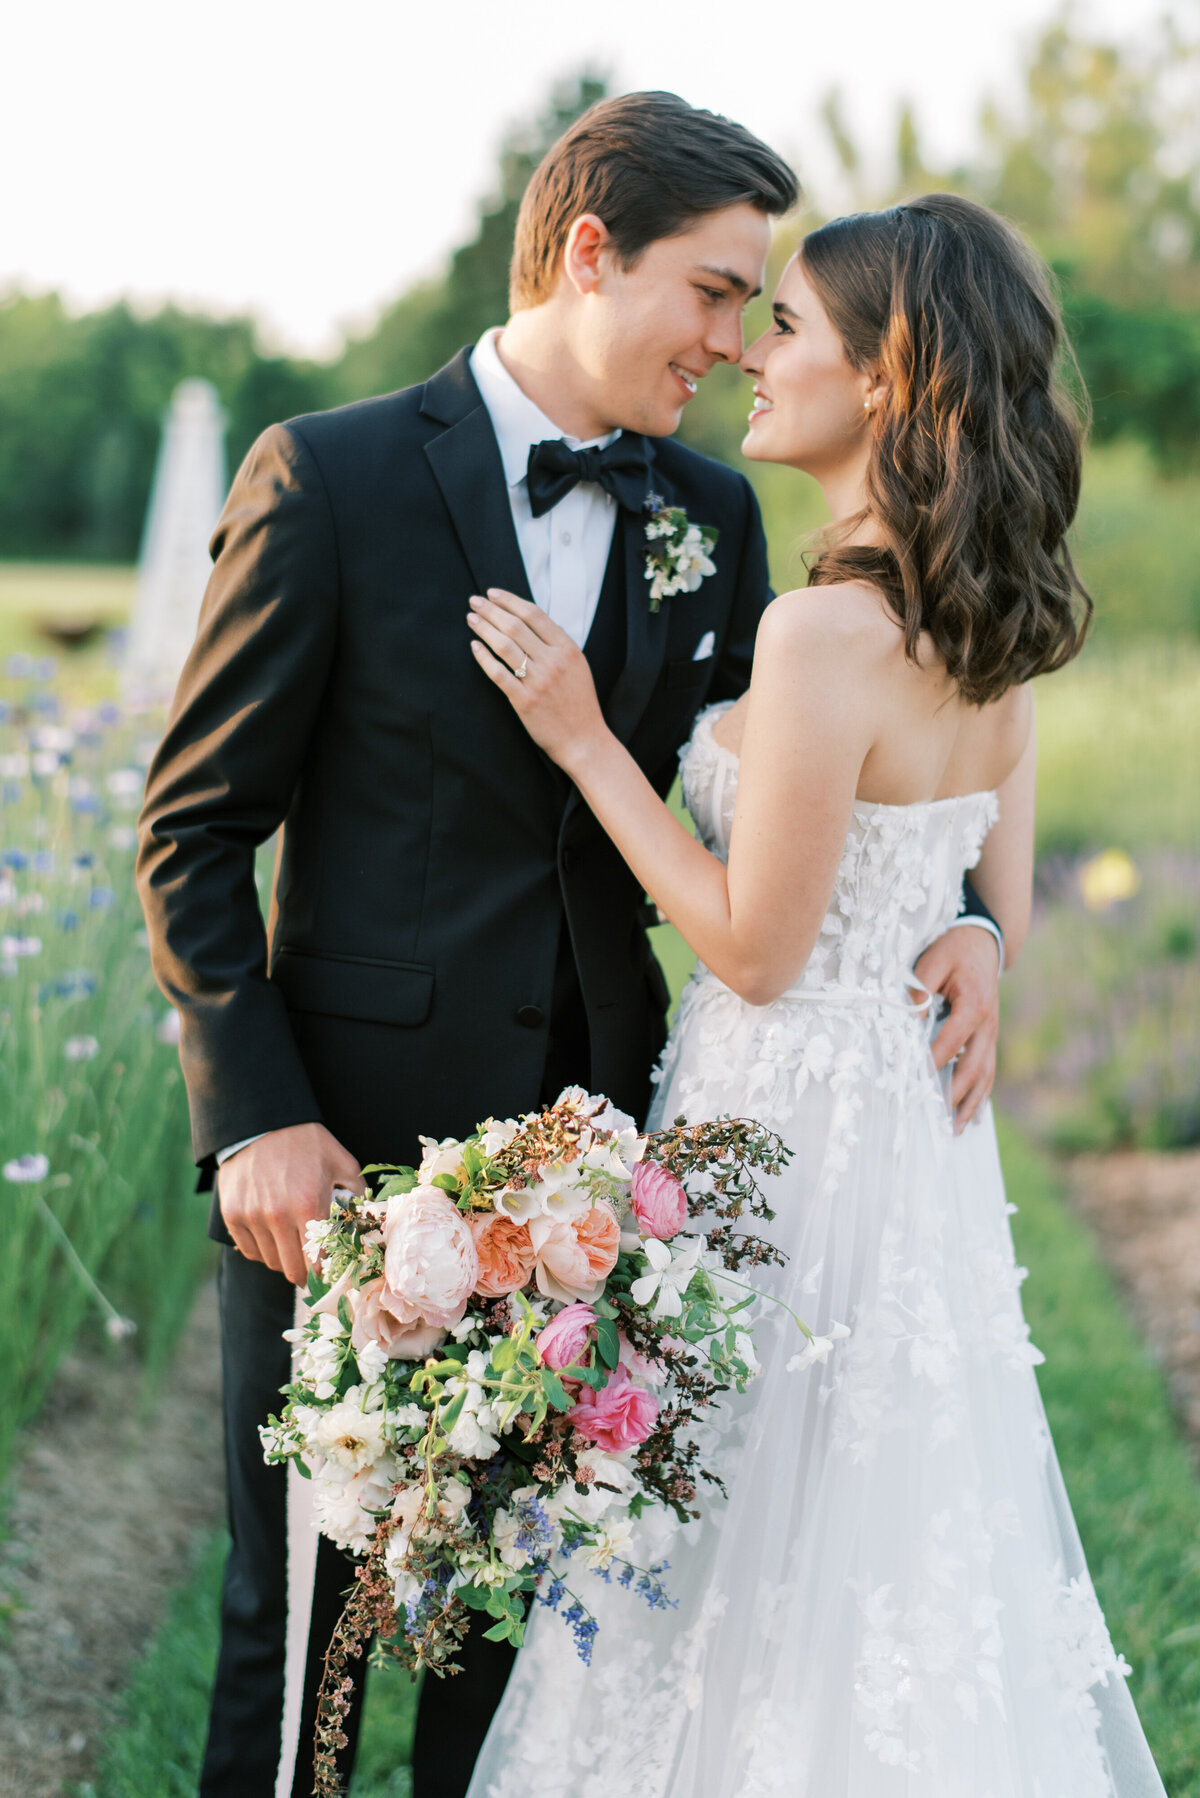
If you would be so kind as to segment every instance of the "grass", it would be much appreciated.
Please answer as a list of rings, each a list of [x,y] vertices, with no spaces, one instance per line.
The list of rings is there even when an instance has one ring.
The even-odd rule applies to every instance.
[[[1034,1339],[1048,1357],[1038,1374],[1051,1428],[1090,1566],[1116,1644],[1134,1667],[1131,1689],[1170,1798],[1200,1798],[1200,1495],[1194,1463],[1171,1417],[1161,1373],[1138,1338],[1085,1227],[1065,1206],[1048,1163],[1009,1127],[1001,1135],[1009,1193],[1019,1207],[1013,1225],[1019,1259],[1032,1269],[1022,1295]]]
[[[191,1572],[172,1597],[163,1620],[133,1672],[100,1749],[94,1779],[69,1787],[70,1798],[193,1798],[207,1727],[208,1695],[215,1663],[218,1599],[227,1541],[219,1532],[198,1541]]]
[[[1039,853],[1120,847],[1133,854],[1149,849],[1196,849],[1200,842],[1200,641],[1183,637],[1145,640],[1117,647],[1100,639],[1085,651],[1076,664],[1037,683],[1039,776],[1037,829]]]
[[[1048,1357],[1038,1379],[1092,1573],[1116,1643],[1134,1666],[1131,1688],[1171,1798],[1200,1798],[1200,1484],[1170,1412],[1163,1378],[1134,1331],[1084,1224],[1068,1210],[1050,1165],[1011,1128],[1002,1140],[1019,1256],[1033,1271],[1023,1293],[1035,1340]],[[78,1798],[170,1798],[191,1788],[179,1782],[179,1768],[195,1767],[202,1740],[208,1678],[215,1660],[220,1568],[215,1548],[202,1558],[134,1673],[94,1782]],[[407,1764],[415,1708],[408,1679],[390,1669],[371,1673],[353,1798],[409,1798]]]

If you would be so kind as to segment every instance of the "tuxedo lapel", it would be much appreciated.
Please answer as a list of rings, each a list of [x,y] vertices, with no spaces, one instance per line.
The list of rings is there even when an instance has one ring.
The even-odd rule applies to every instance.
[[[638,515],[621,509],[616,534],[625,561],[626,662],[615,685],[605,715],[614,734],[627,744],[641,718],[665,658],[670,600],[665,601],[658,612],[651,611],[645,568],[646,543],[645,532],[646,514]],[[649,487],[668,505],[674,496],[667,492],[662,478],[654,466],[653,445],[649,442]]]
[[[427,383],[421,412],[448,427],[425,445],[425,453],[448,509],[479,594],[491,587],[501,587],[529,600],[532,596],[516,535],[502,462],[492,423],[469,369],[469,352],[465,350]]]

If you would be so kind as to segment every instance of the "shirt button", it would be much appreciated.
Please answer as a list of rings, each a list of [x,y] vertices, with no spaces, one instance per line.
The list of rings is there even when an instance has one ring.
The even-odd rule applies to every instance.
[[[571,532],[567,531],[563,531],[561,534],[561,542],[565,545],[569,546],[572,540]]]
[[[532,1029],[538,1029],[544,1021],[544,1014],[541,1008],[535,1005],[524,1005],[516,1012],[516,1021],[523,1026]]]

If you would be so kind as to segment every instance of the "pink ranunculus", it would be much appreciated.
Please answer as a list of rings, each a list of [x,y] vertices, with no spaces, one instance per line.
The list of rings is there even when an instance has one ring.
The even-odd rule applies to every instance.
[[[667,1169],[652,1161],[643,1160],[635,1165],[632,1178],[631,1207],[644,1233],[661,1240],[670,1239],[681,1229],[688,1216],[687,1192],[679,1179]]]
[[[384,1271],[387,1292],[382,1302],[399,1321],[449,1327],[460,1320],[479,1275],[479,1261],[472,1235],[465,1218],[445,1192],[438,1188],[419,1186],[390,1200],[383,1228],[385,1242]]]
[[[527,1227],[514,1221],[501,1212],[477,1213],[468,1216],[468,1225],[474,1241],[479,1261],[479,1272],[476,1289],[481,1296],[492,1298],[507,1296],[527,1283],[534,1266],[535,1254]]]
[[[652,1433],[658,1414],[659,1403],[652,1393],[632,1382],[627,1367],[619,1365],[600,1392],[586,1386],[580,1390],[578,1402],[566,1415],[577,1430],[607,1452],[616,1453],[641,1443]]]
[[[586,1351],[590,1329],[596,1320],[595,1313],[590,1306],[576,1302],[557,1313],[539,1333],[535,1340],[543,1364],[557,1371],[572,1365],[578,1365]]]
[[[445,1328],[419,1319],[398,1318],[388,1306],[388,1292],[384,1278],[380,1277],[348,1295],[352,1316],[351,1343],[356,1352],[374,1340],[389,1359],[421,1360],[433,1351],[446,1336]]]
[[[590,1302],[600,1296],[605,1280],[594,1275],[587,1252],[578,1239],[571,1221],[551,1219],[543,1215],[530,1220],[528,1228],[536,1256],[537,1287],[545,1297],[568,1304],[578,1301]]]

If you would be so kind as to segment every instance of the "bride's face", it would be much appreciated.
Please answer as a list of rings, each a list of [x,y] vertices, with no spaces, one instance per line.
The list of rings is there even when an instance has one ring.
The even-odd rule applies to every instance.
[[[869,418],[866,402],[875,405],[876,379],[871,373],[857,370],[849,363],[841,340],[796,256],[787,265],[773,301],[773,325],[744,352],[739,367],[754,380],[754,406],[742,448],[748,458],[790,465],[827,482],[865,466]]]

